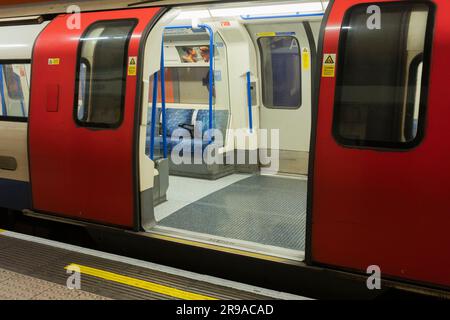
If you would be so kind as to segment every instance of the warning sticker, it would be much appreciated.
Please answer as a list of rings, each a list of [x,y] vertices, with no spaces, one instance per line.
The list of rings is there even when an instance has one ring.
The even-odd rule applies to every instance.
[[[307,48],[303,48],[302,53],[302,65],[304,70],[309,70],[310,66],[310,56],[309,52]]]
[[[323,63],[322,73],[322,77],[335,77],[336,61],[336,54],[324,54]]]
[[[256,34],[258,38],[259,37],[272,37],[276,36],[276,32],[261,32]]]
[[[295,36],[296,34],[296,32],[261,32],[256,34],[258,38],[259,37],[267,37],[284,36]]]
[[[59,65],[60,63],[60,58],[49,58],[48,61],[48,65]]]
[[[136,76],[137,74],[137,57],[135,56],[131,56],[130,58],[129,56],[128,71],[128,76]]]

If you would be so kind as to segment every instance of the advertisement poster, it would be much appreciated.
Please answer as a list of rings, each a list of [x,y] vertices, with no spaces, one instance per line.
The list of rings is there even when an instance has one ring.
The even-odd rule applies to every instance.
[[[178,53],[180,57],[180,61],[183,63],[209,63],[210,61],[210,50],[209,46],[180,46],[182,47],[177,47]]]

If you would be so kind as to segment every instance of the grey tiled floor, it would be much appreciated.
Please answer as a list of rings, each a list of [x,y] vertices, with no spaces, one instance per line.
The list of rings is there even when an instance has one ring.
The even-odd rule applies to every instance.
[[[0,300],[110,300],[106,298],[79,290],[70,290],[66,287],[61,285],[13,272],[0,268]]]

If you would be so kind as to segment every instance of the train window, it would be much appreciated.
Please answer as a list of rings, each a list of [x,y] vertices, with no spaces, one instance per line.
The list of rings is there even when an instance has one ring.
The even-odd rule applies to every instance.
[[[78,91],[78,112],[77,112],[79,120],[85,120],[87,117],[87,107],[89,104],[89,99],[90,93],[89,95],[90,85],[90,65],[88,60],[82,60],[80,66],[79,82]]]
[[[369,28],[367,24],[367,5],[358,5],[350,9],[346,14],[341,32],[333,128],[333,133],[338,142],[348,146],[403,149],[414,147],[423,139],[425,111],[427,101],[431,43],[434,14],[434,8],[431,3],[377,3],[381,10],[381,28]]]
[[[301,61],[300,48],[297,38],[290,36],[275,36],[273,37],[262,37],[258,39],[258,42],[261,56],[262,70],[263,96],[263,103],[266,108],[286,109],[297,109],[301,107]]]
[[[26,121],[28,116],[29,94],[29,79],[30,65],[29,63],[21,64],[16,64],[13,63],[9,64],[0,64],[0,120],[13,121]]]
[[[166,103],[183,104],[202,104],[207,105],[209,102],[209,67],[167,67],[165,70],[166,96]],[[161,96],[159,93],[159,103]]]
[[[104,21],[98,22],[89,27],[87,31],[80,41],[81,42],[75,100],[75,110],[74,114],[76,121],[80,126],[102,128],[114,128],[119,127],[123,117],[125,98],[126,74],[128,55],[128,44],[133,30],[136,24],[136,20],[118,20],[116,21]]]

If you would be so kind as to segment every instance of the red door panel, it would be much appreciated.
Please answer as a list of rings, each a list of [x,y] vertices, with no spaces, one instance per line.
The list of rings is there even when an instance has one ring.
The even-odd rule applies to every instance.
[[[450,40],[447,33],[450,28],[450,2],[436,0],[435,22],[430,70],[430,83],[423,139],[419,146],[402,151],[347,147],[339,144],[332,134],[336,86],[336,77],[321,77],[315,150],[312,214],[312,262],[363,272],[371,265],[378,265],[385,276],[450,287],[450,203],[448,194],[450,189],[450,142],[447,138],[450,118],[450,102],[446,77],[450,72],[450,65],[447,61],[450,51]],[[362,2],[355,0],[336,0],[330,12],[324,35],[323,53],[338,54],[335,72],[339,72],[339,39],[344,16],[348,9]]]
[[[136,122],[135,115],[136,89],[137,80],[135,75],[128,75],[126,79],[124,117],[120,127],[112,129],[97,129],[81,127],[76,124],[74,118],[76,75],[78,71],[78,51],[81,37],[89,26],[98,21],[111,20],[136,19],[137,23],[128,45],[128,56],[138,56],[142,33],[159,11],[159,8],[87,13],[81,13],[81,29],[71,30],[67,28],[67,15],[61,15],[54,19],[40,35],[35,45],[33,57],[31,107],[29,129],[29,142],[32,188],[33,206],[35,210],[56,214],[71,218],[86,220],[129,228],[135,226],[135,208],[137,196],[134,192],[136,173],[134,166],[133,135]]]

